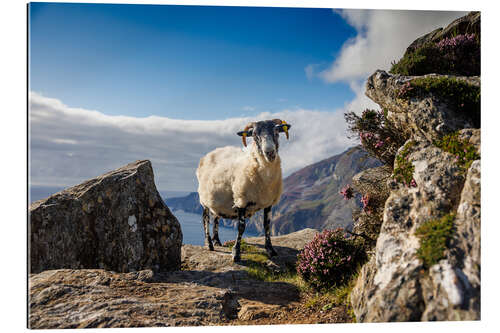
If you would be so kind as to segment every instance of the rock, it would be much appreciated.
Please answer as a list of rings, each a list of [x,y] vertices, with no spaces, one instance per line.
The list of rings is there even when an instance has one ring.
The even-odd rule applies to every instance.
[[[409,45],[405,53],[406,54],[412,53],[426,43],[431,42],[437,42],[444,38],[450,38],[460,34],[471,34],[473,33],[480,36],[480,12],[476,12],[472,11],[467,15],[459,18],[455,20],[451,23],[445,28],[439,28],[417,39]]]
[[[454,131],[466,128],[473,128],[477,126],[475,118],[450,106],[446,100],[442,100],[438,97],[429,92],[418,98],[403,99],[398,96],[399,89],[402,89],[404,84],[416,78],[440,78],[444,77],[453,78],[466,82],[473,86],[480,87],[480,77],[476,76],[472,77],[445,75],[430,74],[423,76],[410,76],[392,75],[382,70],[378,70],[368,78],[366,86],[366,95],[383,108],[387,110],[387,118],[392,121],[396,127],[408,137],[421,137],[432,141],[440,138],[444,135]]]
[[[180,326],[218,325],[230,323],[235,320],[248,321],[267,318],[284,307],[292,308],[299,303],[299,290],[293,284],[281,282],[269,282],[252,279],[245,269],[245,262],[233,263],[230,248],[216,246],[214,251],[209,251],[200,246],[182,245],[183,270],[155,272],[150,269],[127,273],[117,273],[99,269],[89,269],[73,270],[69,269],[51,270],[29,275],[29,326],[36,329],[49,328]],[[297,260],[290,254],[295,253],[314,237],[317,231],[309,229],[284,236],[277,237],[275,248],[279,255],[271,260],[276,263]],[[249,244],[259,247],[264,244],[264,237],[244,239]]]
[[[228,316],[234,316],[234,296],[228,289],[211,287],[190,282],[176,283],[150,281],[154,275],[152,271],[140,271],[138,275],[111,272],[100,269],[94,270],[87,269],[79,270],[61,269],[63,270],[49,270],[29,277],[29,327],[33,329],[58,328],[140,327],[171,326],[197,326],[224,322]],[[145,274],[151,278],[144,280],[139,277]]]
[[[29,208],[30,229],[29,267],[30,273],[37,273],[45,270],[65,268],[75,269],[84,268],[99,268],[120,272],[127,272],[147,269],[162,270],[176,269],[180,267],[181,257],[182,234],[179,222],[163,202],[155,186],[153,172],[150,161],[137,161],[118,169],[57,193],[46,199],[32,203]]]
[[[388,198],[390,191],[387,182],[391,179],[392,171],[390,167],[384,165],[382,166],[365,170],[355,175],[352,179],[352,185],[355,190],[363,194],[368,194],[372,198],[378,201],[383,202]]]
[[[480,273],[481,261],[480,244],[481,232],[480,228],[481,216],[481,188],[480,184],[481,162],[478,160],[473,162],[468,171],[466,180],[462,191],[455,221],[456,232],[452,242],[450,253],[447,258],[431,268],[430,277],[424,285],[423,291],[427,307],[422,316],[422,320],[441,320],[445,318],[449,320],[480,320]]]
[[[354,223],[353,232],[358,235],[363,235],[369,237],[367,245],[371,248],[375,245],[375,241],[379,233],[385,204],[390,192],[388,183],[391,179],[392,171],[390,167],[384,165],[379,167],[365,170],[355,175],[352,180],[352,187],[361,194],[370,196],[370,212],[366,212],[360,211],[359,214],[353,213]]]
[[[479,318],[479,212],[479,161],[473,163],[465,179],[460,169],[453,162],[453,156],[434,146],[428,141],[422,140],[415,143],[409,150],[408,160],[412,162],[417,187],[395,186],[386,202],[381,230],[377,241],[374,255],[363,268],[351,295],[351,299],[357,320],[363,322],[409,321],[422,320],[459,320]],[[421,240],[414,234],[419,227],[427,221],[457,210],[456,224],[457,230],[451,249],[446,254],[446,258],[429,268],[428,275],[417,253]],[[469,261],[467,274],[461,269]],[[475,286],[469,281],[476,281]],[[476,247],[476,251],[469,248]],[[461,253],[461,257],[455,253]]]
[[[458,135],[458,139],[462,141],[467,141],[474,146],[474,147],[477,151],[477,152],[480,156],[481,150],[481,130],[479,129],[474,129],[466,128],[468,129],[463,129],[459,131]]]

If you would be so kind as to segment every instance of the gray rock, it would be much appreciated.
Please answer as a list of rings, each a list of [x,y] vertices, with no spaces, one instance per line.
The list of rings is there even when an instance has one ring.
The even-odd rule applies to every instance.
[[[50,270],[29,276],[29,326],[34,329],[51,328],[185,326],[216,325],[232,323],[236,320],[248,321],[263,318],[269,318],[278,310],[284,307],[295,308],[299,303],[299,291],[295,285],[282,282],[270,282],[253,279],[245,269],[245,262],[233,263],[230,248],[216,246],[214,251],[209,251],[200,246],[182,245],[182,271],[156,272],[149,270],[125,273],[117,273],[99,269],[86,269],[74,270],[68,269]],[[316,235],[316,230],[307,229],[289,235],[276,237],[275,248],[279,254],[268,263],[277,269],[296,263],[298,251]],[[246,243],[260,248],[264,254],[264,237],[245,239]]]
[[[453,164],[453,156],[437,148],[427,141],[417,141],[410,150],[408,158],[415,167],[414,176],[418,187],[410,188],[396,184],[385,204],[383,222],[374,253],[368,264],[364,266],[351,295],[351,299],[357,320],[361,322],[379,322],[394,321],[479,319],[479,280],[480,259],[479,252],[480,198],[479,161],[474,162],[468,172],[466,180],[459,168]],[[430,268],[427,274],[416,252],[420,246],[420,240],[415,234],[416,229],[427,221],[455,211],[457,215],[455,223],[457,230],[451,249],[446,254],[446,258]]]
[[[403,86],[406,83],[417,77],[411,76],[392,75],[382,70],[378,70],[368,78],[366,86],[366,95],[388,112],[387,118],[392,121],[398,129],[404,133],[407,137],[418,137],[425,138],[431,141],[440,138],[444,135],[457,130],[476,127],[475,120],[465,113],[450,107],[449,103],[430,93],[424,96],[418,98],[404,99],[398,97],[398,92]],[[464,81],[473,86],[480,87],[480,77],[476,76],[472,77],[429,74],[421,77],[431,77],[435,78],[446,77],[450,77]]]
[[[390,190],[388,184],[392,179],[392,171],[390,167],[386,166],[382,166],[365,170],[355,175],[352,180],[352,185],[355,190],[364,195],[369,195],[371,208],[369,212],[360,211],[359,214],[353,213],[354,223],[353,232],[357,235],[363,235],[368,242],[369,248],[373,247],[380,231],[385,203],[389,196]]]
[[[153,172],[150,161],[136,161],[125,166],[55,194],[48,198],[32,203],[29,208],[29,273],[37,273],[44,270],[66,268],[76,269],[81,268],[99,268],[121,272],[137,271],[149,268],[157,270],[179,269],[181,260],[182,231],[179,223],[162,200],[155,186]]]

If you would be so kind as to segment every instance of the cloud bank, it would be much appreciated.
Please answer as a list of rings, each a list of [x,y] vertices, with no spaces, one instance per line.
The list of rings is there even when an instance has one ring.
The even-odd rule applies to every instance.
[[[285,110],[275,113],[262,113],[256,117],[245,117],[222,120],[184,120],[153,116],[142,118],[126,116],[112,116],[96,111],[70,107],[59,100],[43,96],[35,92],[31,92],[29,101],[30,169],[30,184],[52,186],[71,186],[139,159],[150,159],[155,173],[156,186],[161,190],[182,191],[195,191],[197,184],[195,173],[200,157],[215,148],[227,145],[242,146],[240,138],[235,133],[243,128],[248,121],[276,118],[284,119],[293,125],[289,142],[282,136],[280,149],[283,171],[287,174],[307,165],[345,150],[349,146],[354,144],[346,138],[346,128],[342,112],[320,112],[312,110]]]

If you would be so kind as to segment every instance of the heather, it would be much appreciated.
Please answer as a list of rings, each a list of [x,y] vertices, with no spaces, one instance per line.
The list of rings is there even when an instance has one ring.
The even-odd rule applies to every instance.
[[[459,75],[471,76],[480,75],[480,45],[479,38],[474,34],[460,34],[453,37],[444,38],[437,42],[428,42],[423,45],[412,52],[407,52],[397,63],[393,62],[390,73],[411,76],[425,75],[429,73]]]
[[[305,246],[298,256],[297,269],[298,274],[310,285],[316,289],[322,289],[341,286],[348,282],[352,274],[354,274],[359,264],[367,258],[364,251],[358,246],[353,238],[348,236],[342,228],[332,230],[326,230],[316,235],[312,241]]]
[[[348,130],[351,138],[358,137],[364,149],[371,155],[388,165],[392,165],[398,149],[406,140],[405,136],[401,133],[387,117],[387,112],[367,109],[362,112],[361,117],[352,111],[344,114],[344,117],[348,125]]]

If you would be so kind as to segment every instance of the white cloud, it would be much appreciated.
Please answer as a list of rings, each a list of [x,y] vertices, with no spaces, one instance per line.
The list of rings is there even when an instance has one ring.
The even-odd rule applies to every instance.
[[[338,57],[332,62],[328,68],[315,74],[330,83],[341,81],[350,82],[354,80],[362,80],[378,69],[390,69],[391,61],[399,60],[410,43],[419,37],[437,28],[446,26],[455,19],[466,14],[466,12],[387,10],[372,10],[347,9],[336,11],[352,26],[356,29],[357,35],[344,44]]]
[[[59,100],[45,97],[31,91],[29,116],[30,126],[30,183],[36,185],[67,186],[73,185],[139,159],[150,159],[153,165],[157,187],[161,190],[191,191],[196,189],[195,171],[200,157],[215,148],[227,145],[241,146],[241,139],[235,134],[248,122],[257,119],[281,118],[293,125],[289,142],[282,136],[280,152],[284,173],[289,173],[307,165],[341,152],[353,143],[346,138],[345,127],[342,112],[321,112],[310,110],[286,110],[275,113],[262,113],[255,117],[247,117],[207,121],[203,120],[184,120],[153,116],[142,118],[123,116],[112,116],[96,111],[66,106]]]
[[[378,69],[389,70],[392,61],[397,61],[401,58],[409,44],[416,39],[437,28],[447,26],[453,20],[466,14],[466,12],[387,10],[343,9],[345,10],[334,10],[345,19],[347,23],[356,29],[356,36],[346,41],[342,47],[340,53],[326,68],[317,64],[309,64],[304,68],[306,76],[309,80],[317,77],[328,83],[342,82],[347,83],[355,94],[355,98],[344,106],[346,110],[360,112],[366,108],[379,109],[378,105],[365,96],[365,86],[367,77]]]

